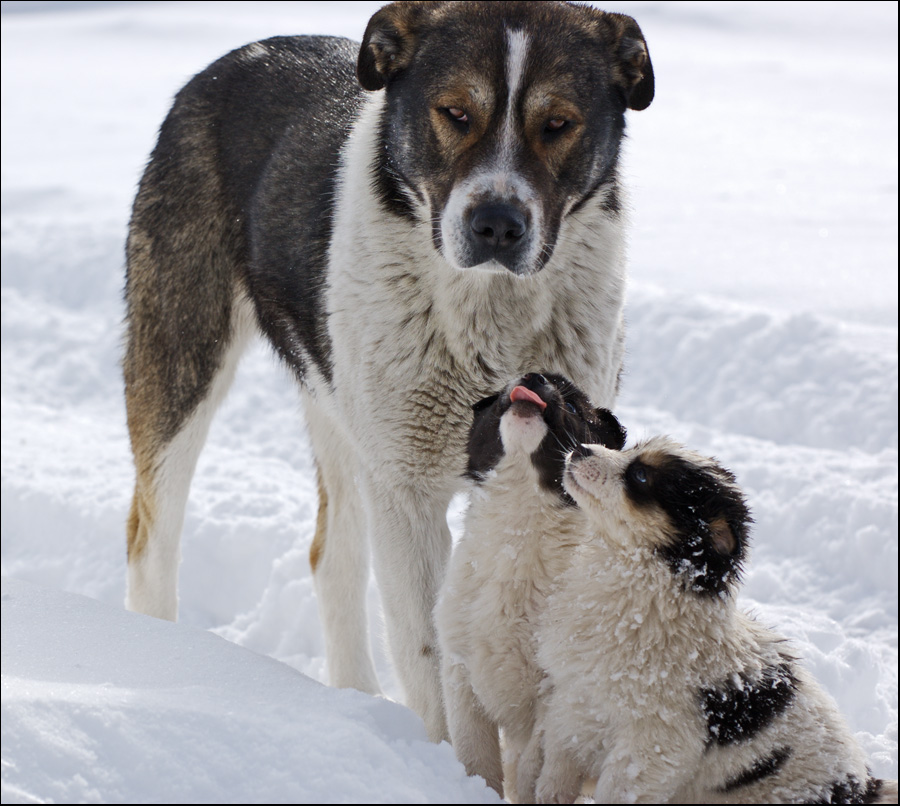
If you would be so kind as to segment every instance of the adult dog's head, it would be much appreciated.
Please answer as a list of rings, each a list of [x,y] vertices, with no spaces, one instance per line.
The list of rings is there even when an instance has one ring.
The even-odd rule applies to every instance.
[[[526,275],[540,271],[553,254],[563,219],[599,195],[615,212],[615,174],[626,109],[646,109],[655,94],[652,66],[641,30],[631,17],[564,2],[396,2],[381,9],[370,19],[359,55],[357,73],[365,90],[386,89],[386,105],[381,124],[375,182],[382,201],[391,212],[430,224],[434,246],[452,266],[461,269],[477,268]]]

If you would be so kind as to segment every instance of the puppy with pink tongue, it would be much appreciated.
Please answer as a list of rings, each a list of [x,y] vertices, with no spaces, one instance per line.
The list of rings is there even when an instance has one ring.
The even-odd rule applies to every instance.
[[[468,445],[468,475],[475,483],[462,536],[454,549],[435,612],[442,658],[442,678],[451,740],[456,753],[470,775],[481,775],[498,793],[520,803],[532,800],[534,792],[518,790],[517,779],[533,782],[536,776],[532,766],[540,763],[539,747],[531,741],[541,694],[542,672],[536,663],[535,631],[547,597],[569,562],[576,535],[585,531],[584,517],[562,485],[566,454],[580,444],[601,444],[618,451],[625,443],[625,431],[609,410],[594,408],[585,394],[564,377],[548,373],[530,373],[512,382],[501,392],[475,404]],[[520,763],[528,768],[518,773]]]

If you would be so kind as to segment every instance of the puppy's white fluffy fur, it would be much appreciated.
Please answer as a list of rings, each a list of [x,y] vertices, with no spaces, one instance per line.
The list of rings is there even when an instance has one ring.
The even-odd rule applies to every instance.
[[[637,455],[650,451],[702,466],[711,462],[661,437],[621,453],[593,445],[591,458],[569,456],[565,485],[587,516],[590,529],[580,534],[575,557],[546,607],[538,634],[538,665],[547,671],[550,690],[538,723],[545,760],[535,791],[539,802],[570,802],[585,778],[598,777],[594,799],[599,803],[752,803],[835,802],[863,802],[867,785],[878,802],[897,802],[896,782],[874,782],[869,776],[864,753],[830,698],[793,658],[783,639],[739,611],[733,596],[736,577],[725,592],[698,596],[656,551],[670,536],[672,522],[659,508],[636,506],[627,493],[622,474]],[[782,668],[795,690],[787,705],[761,727],[748,731],[748,738],[718,743],[701,705],[700,692],[723,686],[746,687],[773,668]],[[500,580],[507,570],[494,566]]]
[[[523,417],[510,408],[499,425],[505,453],[495,469],[473,493],[463,534],[454,550],[435,613],[442,658],[442,673],[449,728],[456,753],[470,775],[480,775],[499,793],[515,801],[531,801],[532,790],[517,791],[517,763],[532,737],[543,674],[536,662],[534,631],[554,580],[565,570],[574,541],[586,529],[581,511],[565,505],[559,495],[542,487],[529,457],[547,433],[547,426],[539,415]],[[503,734],[505,764],[501,764],[499,729]]]

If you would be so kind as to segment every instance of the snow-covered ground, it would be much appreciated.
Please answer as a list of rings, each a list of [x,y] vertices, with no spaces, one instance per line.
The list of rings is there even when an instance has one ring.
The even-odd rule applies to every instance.
[[[261,345],[246,358],[200,460],[188,509],[181,572],[181,622],[173,625],[124,612],[124,526],[133,480],[119,374],[124,234],[135,185],[173,95],[189,77],[225,51],[254,39],[283,33],[331,33],[359,38],[376,3],[107,3],[2,3],[2,801],[278,801],[493,802],[494,794],[463,774],[449,747],[428,744],[418,718],[397,704],[324,687],[323,646],[307,559],[317,505],[310,457],[292,382]],[[635,15],[647,37],[657,77],[657,98],[646,112],[632,113],[625,162],[633,203],[628,358],[619,414],[634,438],[662,431],[721,458],[745,486],[757,522],[743,603],[786,634],[842,708],[880,776],[897,777],[897,21],[897,4],[625,2],[603,6]],[[389,695],[399,696],[382,644],[375,586],[370,595],[380,674]],[[450,520],[459,530],[461,499]]]

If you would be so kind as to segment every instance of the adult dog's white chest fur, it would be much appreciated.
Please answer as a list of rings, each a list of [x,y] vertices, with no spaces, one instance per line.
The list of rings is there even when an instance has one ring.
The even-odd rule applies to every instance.
[[[383,214],[370,184],[376,128],[384,105],[383,92],[372,96],[351,134],[344,154],[329,262],[327,298],[328,328],[334,350],[334,393],[368,456],[378,456],[426,479],[442,484],[449,468],[459,471],[471,404],[514,375],[549,365],[570,376],[600,405],[613,404],[622,349],[621,315],[624,298],[624,253],[623,222],[604,213],[599,198],[565,224],[552,259],[540,273],[527,277],[481,269],[461,270],[452,267],[434,248],[425,223],[414,225]],[[414,461],[406,449],[410,441],[417,445]],[[406,438],[385,438],[400,431]]]

